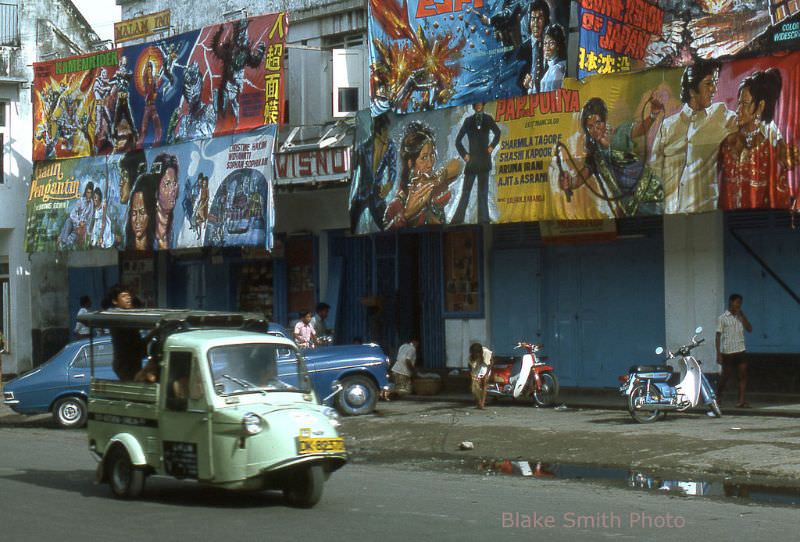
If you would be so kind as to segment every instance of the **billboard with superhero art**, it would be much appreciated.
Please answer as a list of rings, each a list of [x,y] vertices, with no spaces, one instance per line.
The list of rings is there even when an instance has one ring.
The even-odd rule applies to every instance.
[[[283,55],[288,26],[286,13],[275,13],[209,26],[202,29],[143,44],[95,54],[34,64],[33,90],[34,124],[33,160],[40,160],[109,154],[246,131],[263,125],[280,123],[283,115]]]
[[[716,210],[761,209],[798,210],[797,105],[800,101],[800,53],[775,53],[769,56],[728,61],[699,60],[684,68],[665,68],[579,80],[568,78],[559,90],[418,114],[400,115],[388,112],[373,118],[365,110],[358,119],[350,202],[352,230],[357,233],[448,224],[607,219],[646,215],[698,213]]]
[[[144,251],[207,246],[239,246],[271,249],[274,208],[272,190],[275,125],[269,125],[249,132],[101,157],[89,157],[35,163],[28,203],[26,244],[29,252],[107,248]]]
[[[580,30],[578,57],[578,77],[634,70],[657,66],[685,66],[698,59],[708,59],[792,49],[800,43],[800,2],[791,0],[578,0]]]
[[[391,109],[399,113],[429,110],[551,90],[560,87],[566,70],[567,42],[570,3],[558,0],[370,0],[368,4],[371,74],[371,94],[378,109],[375,114]]]

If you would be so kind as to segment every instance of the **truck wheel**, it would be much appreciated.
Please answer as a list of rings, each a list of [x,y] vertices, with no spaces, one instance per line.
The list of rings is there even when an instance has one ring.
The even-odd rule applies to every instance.
[[[335,396],[335,404],[337,409],[341,414],[351,416],[367,414],[371,413],[375,408],[378,397],[378,391],[372,380],[364,376],[355,375],[344,378],[341,382],[343,389]]]
[[[59,426],[63,428],[68,429],[83,427],[86,423],[87,417],[87,407],[85,401],[79,397],[74,396],[60,398],[54,405],[52,411],[54,419]]]
[[[630,414],[634,420],[640,423],[651,423],[656,421],[661,418],[661,414],[659,410],[652,410],[636,409],[635,406],[637,398],[646,396],[646,387],[642,384],[637,384],[628,397],[628,409]]]
[[[293,474],[291,481],[283,490],[284,497],[289,505],[298,508],[310,508],[319,502],[322,495],[324,480],[324,472],[322,466],[318,465],[312,465]]]
[[[541,407],[550,406],[555,402],[559,392],[559,385],[556,376],[550,372],[544,372],[540,374],[541,382],[541,389],[539,390],[534,389],[533,394],[533,399],[536,405]]]
[[[123,446],[115,446],[111,451],[107,460],[107,466],[109,474],[109,478],[112,491],[117,498],[126,499],[134,499],[139,497],[143,491],[145,474],[144,470],[133,465],[127,451]]]

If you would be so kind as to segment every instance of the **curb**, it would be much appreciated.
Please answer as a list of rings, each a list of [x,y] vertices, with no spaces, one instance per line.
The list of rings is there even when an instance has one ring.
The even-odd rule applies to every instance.
[[[721,407],[724,418],[726,415],[769,417],[791,418],[800,417],[800,404],[791,409],[783,410],[768,410],[764,407],[739,408],[735,407]],[[563,404],[572,409],[628,411],[620,395],[620,400],[612,403],[610,397],[608,403],[592,401],[588,398],[573,400],[568,397],[560,398],[555,402],[559,405]],[[472,404],[474,400],[471,395],[467,394],[412,395],[413,394],[391,402],[411,401],[416,402],[455,402]],[[702,409],[693,409],[689,412],[702,412]],[[511,404],[511,400],[503,400],[503,402]],[[681,414],[679,411],[673,414]],[[599,394],[588,394],[597,396]]]

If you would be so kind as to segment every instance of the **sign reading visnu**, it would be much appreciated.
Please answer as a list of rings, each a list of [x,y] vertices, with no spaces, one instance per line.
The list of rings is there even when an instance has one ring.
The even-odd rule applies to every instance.
[[[122,21],[114,24],[114,41],[117,43],[133,40],[148,36],[154,33],[156,29],[162,29],[170,27],[171,15],[170,10],[164,10],[156,13],[144,15],[135,18]]]
[[[350,147],[334,147],[328,148],[279,153],[275,154],[275,162],[276,184],[293,184],[338,181],[348,178],[350,174]]]

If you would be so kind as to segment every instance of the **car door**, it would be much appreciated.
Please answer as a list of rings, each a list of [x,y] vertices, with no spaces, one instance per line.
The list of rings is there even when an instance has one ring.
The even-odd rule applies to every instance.
[[[167,366],[166,378],[161,391],[159,415],[159,426],[165,472],[175,477],[204,480],[213,479],[214,473],[211,457],[211,416],[209,399],[205,393],[202,374],[196,357],[192,351],[169,348],[165,358]]]
[[[91,371],[90,346],[88,343],[79,351],[77,355],[68,366],[66,373],[66,384],[67,388],[72,389],[81,390],[88,394],[89,385],[91,377]],[[113,359],[113,348],[110,341],[105,340],[92,343],[91,347],[94,351],[94,378],[99,379],[117,379],[112,367]]]

